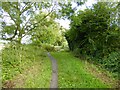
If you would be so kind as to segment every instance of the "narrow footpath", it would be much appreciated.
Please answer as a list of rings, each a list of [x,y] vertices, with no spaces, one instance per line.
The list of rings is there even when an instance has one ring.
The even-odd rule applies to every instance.
[[[50,84],[50,88],[58,88],[58,74],[57,61],[53,58],[49,52],[47,54],[50,59],[52,63],[52,76]]]

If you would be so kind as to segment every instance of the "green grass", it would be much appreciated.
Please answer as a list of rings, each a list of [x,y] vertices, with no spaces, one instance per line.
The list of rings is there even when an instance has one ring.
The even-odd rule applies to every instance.
[[[44,57],[44,59],[39,60],[41,61],[34,62],[34,64],[31,68],[31,70],[29,67],[28,71],[24,72],[22,75],[22,77],[25,77],[25,82],[23,83],[22,84],[24,88],[29,88],[27,87],[32,88],[49,88],[50,86],[51,72],[51,68],[50,61],[48,57]],[[16,87],[18,88],[21,87],[21,84],[18,83]]]
[[[2,80],[3,84],[7,82],[11,81],[15,83],[14,87],[27,88],[49,88],[50,84],[51,74],[51,63],[45,52],[41,48],[31,45],[10,45],[3,50],[2,55]],[[13,83],[8,83],[11,84]]]
[[[110,86],[111,85],[107,85],[101,82],[98,78],[94,77],[91,73],[87,72],[87,70],[85,68],[85,64],[81,61],[80,60],[80,59],[74,57],[71,53],[67,52],[51,52],[51,53],[56,60],[57,60],[58,66],[58,84],[59,88],[109,88]]]
[[[9,83],[9,86],[12,86],[12,82],[16,84],[14,86],[14,88],[49,88],[50,86],[50,81],[52,73],[51,66],[51,62],[44,50],[39,47],[38,47],[31,45],[9,45],[3,50],[2,55],[2,82],[3,84],[7,82],[8,85]],[[74,57],[70,52],[51,52],[52,56],[56,58],[58,65],[58,82],[59,88],[107,88],[112,87],[108,84],[105,84],[99,79],[95,77],[92,73],[88,72],[86,68],[89,64],[85,64],[84,62],[79,59]],[[5,84],[4,87],[6,87]],[[11,82],[9,82],[10,80]]]

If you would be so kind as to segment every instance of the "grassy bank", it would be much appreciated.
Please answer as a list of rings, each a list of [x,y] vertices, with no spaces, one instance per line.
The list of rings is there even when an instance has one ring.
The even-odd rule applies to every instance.
[[[2,79],[3,87],[13,87],[30,88],[48,88],[50,86],[51,70],[51,63],[49,59],[41,48],[31,45],[10,45],[3,50],[2,55]]]
[[[60,88],[108,88],[112,87],[110,83],[108,82],[104,82],[101,78],[103,77],[99,77],[95,75],[95,70],[98,72],[100,72],[93,68],[88,64],[86,64],[88,63],[80,60],[81,59],[76,58],[69,52],[52,52],[51,54],[55,57],[58,63],[58,83]],[[105,79],[106,79],[105,75],[104,78]]]

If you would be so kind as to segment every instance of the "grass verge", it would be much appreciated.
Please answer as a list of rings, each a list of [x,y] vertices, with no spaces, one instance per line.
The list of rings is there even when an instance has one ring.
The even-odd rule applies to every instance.
[[[110,84],[102,82],[101,80],[93,75],[91,71],[90,73],[87,68],[86,70],[88,64],[85,64],[84,61],[82,61],[79,59],[75,57],[69,52],[51,52],[51,53],[56,59],[58,63],[58,84],[59,88],[110,88],[111,86]]]
[[[2,79],[3,87],[16,88],[16,87],[19,88],[49,88],[50,84],[51,74],[51,63],[48,57],[47,57],[42,49],[36,46],[30,45],[10,45],[10,46],[5,48],[2,53]]]

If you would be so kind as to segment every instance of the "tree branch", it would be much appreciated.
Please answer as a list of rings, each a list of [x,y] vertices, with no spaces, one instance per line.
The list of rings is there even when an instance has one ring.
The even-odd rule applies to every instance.
[[[32,4],[35,4],[33,3],[28,4],[30,3],[26,4],[22,9],[23,9],[20,14],[20,15],[29,9],[30,9]],[[29,6],[26,5],[30,4],[29,5]],[[27,7],[26,8],[26,6],[27,6]]]
[[[24,29],[25,31],[25,26],[27,25],[31,18],[30,17],[23,27],[22,30]]]
[[[2,38],[5,40],[10,40],[11,41],[14,37],[15,39],[15,37],[17,34],[17,29],[16,29],[13,36],[9,38]]]
[[[14,4],[9,3],[11,2],[8,2],[12,7],[18,10],[19,10],[19,8],[14,6],[12,5]],[[17,3],[18,3],[18,2],[17,1]]]
[[[33,24],[34,27],[29,30],[28,31],[23,37],[27,34],[32,30],[38,26],[36,25],[45,19],[45,18],[51,14],[54,10],[55,4],[52,8],[52,10],[46,15],[36,23]],[[27,30],[28,28],[29,27],[32,25],[29,25],[25,28],[23,29]]]

